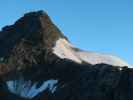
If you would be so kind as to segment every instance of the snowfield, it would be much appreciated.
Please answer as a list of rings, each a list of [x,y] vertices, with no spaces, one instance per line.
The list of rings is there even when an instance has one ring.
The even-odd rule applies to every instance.
[[[88,52],[81,50],[80,50],[76,48],[70,43],[65,39],[64,38],[60,38],[60,39],[56,41],[55,47],[53,49],[53,53],[60,57],[61,58],[66,58],[74,61],[79,63],[86,62],[90,64],[98,64],[102,63],[111,65],[116,66],[126,66],[131,67],[131,65],[130,65],[124,61],[119,58],[118,57],[106,54],[97,53],[93,52],[89,52],[88,50]]]

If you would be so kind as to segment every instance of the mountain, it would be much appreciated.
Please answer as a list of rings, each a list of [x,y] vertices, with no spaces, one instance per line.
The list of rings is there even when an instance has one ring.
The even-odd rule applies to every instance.
[[[63,35],[63,34],[56,26],[51,20],[47,13],[42,11],[37,11],[35,12],[31,12],[26,14],[17,21],[12,25],[4,27],[0,32],[0,99],[3,100],[132,100],[133,98],[132,94],[133,90],[133,84],[132,86],[133,79],[132,74],[133,76],[133,68],[127,68],[131,66],[119,58],[111,55],[98,53],[87,51],[82,50],[73,46],[67,37]]]

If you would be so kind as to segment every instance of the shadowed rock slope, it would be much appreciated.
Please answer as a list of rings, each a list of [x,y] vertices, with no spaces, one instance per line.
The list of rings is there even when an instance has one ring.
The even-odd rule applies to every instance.
[[[121,60],[115,58],[111,56],[102,56],[98,54],[86,53],[90,57],[89,59],[85,60],[83,54],[86,54],[83,51],[72,46],[68,40],[56,26],[52,22],[48,15],[42,11],[38,11],[36,12],[32,12],[26,14],[12,25],[4,27],[0,32],[0,100],[133,100],[133,69],[128,67],[126,63]],[[109,59],[110,62],[108,63],[105,58]],[[92,58],[90,61],[86,61]],[[95,63],[91,62],[95,60]],[[95,57],[98,61],[94,59]]]

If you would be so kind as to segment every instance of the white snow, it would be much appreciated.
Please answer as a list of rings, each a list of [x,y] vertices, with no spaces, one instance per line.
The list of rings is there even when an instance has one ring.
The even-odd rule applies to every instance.
[[[11,80],[6,82],[9,90],[11,92],[25,98],[32,98],[39,94],[40,93],[47,89],[49,89],[50,92],[53,93],[55,92],[57,87],[56,88],[56,84],[58,83],[58,80],[51,80],[53,79],[45,81],[44,81],[42,85],[38,88],[37,89],[37,84],[39,83],[34,83],[34,84],[30,81],[25,81],[22,79],[18,80]]]
[[[56,42],[56,46],[53,48],[53,52],[58,56],[61,58],[67,58],[77,62],[81,63],[81,61],[75,54],[72,50],[71,47],[73,47],[71,44],[64,39],[60,39]]]
[[[89,52],[88,50],[88,52],[81,50],[77,50],[73,49],[76,48],[65,39],[64,38],[60,38],[60,39],[56,41],[56,44],[54,48],[53,46],[53,53],[60,57],[61,58],[65,58],[70,59],[76,62],[81,63],[83,62],[81,61],[85,61],[86,62],[95,65],[93,64],[98,64],[103,63],[116,66],[126,66],[130,67],[130,65],[126,63],[126,62],[115,56],[110,55],[106,54],[97,53],[93,52]]]

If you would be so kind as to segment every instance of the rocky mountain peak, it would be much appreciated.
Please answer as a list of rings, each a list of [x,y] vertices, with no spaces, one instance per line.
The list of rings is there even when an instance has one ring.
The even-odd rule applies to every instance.
[[[4,27],[0,33],[0,100],[52,100],[112,100],[133,100],[133,94],[132,96],[133,90],[133,68],[128,68],[129,64],[117,57],[111,55],[98,53],[89,51],[85,51],[75,47],[69,42],[58,28],[54,25],[49,17],[45,12],[41,11],[31,12],[26,14],[17,21],[12,25]]]
[[[47,58],[52,52],[52,48],[56,43],[56,41],[60,38],[65,38],[65,37],[61,32],[53,23],[47,13],[43,11],[37,11],[35,12],[31,12],[26,14],[17,21],[12,25],[4,27],[0,33],[0,60],[1,66],[0,64],[0,69],[4,70],[4,71],[0,73],[1,74],[9,72],[12,70],[19,70],[24,68],[28,66],[32,66],[36,64],[41,64],[45,62],[45,60],[50,61],[53,59],[54,59],[54,57],[48,58],[47,60]]]
[[[63,37],[63,35],[59,29],[54,25],[50,18],[47,14],[46,12],[42,11],[38,11],[36,12],[31,12],[26,14],[15,23],[15,25],[18,29],[23,30],[25,30],[26,33],[29,34],[30,37],[34,35],[35,33],[37,38],[38,36],[36,35],[40,35],[41,37],[39,38],[42,38],[43,42],[48,42],[49,45],[52,40],[52,42],[54,41],[60,37]]]
[[[0,54],[1,57],[7,55],[10,50],[17,44],[21,42],[22,40],[27,41],[34,44],[42,44],[46,46],[44,47],[52,47],[55,43],[55,41],[59,38],[63,38],[65,37],[61,32],[52,22],[50,18],[47,14],[46,12],[42,11],[38,11],[36,12],[31,12],[26,14],[17,21],[12,25],[4,27],[0,33],[0,43],[1,47],[0,48],[2,52]]]

